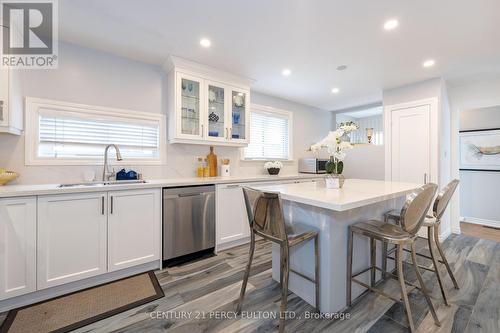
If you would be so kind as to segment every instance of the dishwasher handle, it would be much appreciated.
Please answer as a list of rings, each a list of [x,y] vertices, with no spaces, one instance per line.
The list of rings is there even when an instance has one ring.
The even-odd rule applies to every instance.
[[[188,197],[193,197],[200,196],[212,193],[214,192],[202,192],[200,193],[189,193],[173,194],[165,195],[164,197],[167,199],[172,199]]]

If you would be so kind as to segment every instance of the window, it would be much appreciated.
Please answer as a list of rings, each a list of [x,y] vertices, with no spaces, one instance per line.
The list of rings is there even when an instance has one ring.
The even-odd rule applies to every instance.
[[[381,106],[375,107],[371,106],[364,108],[360,108],[356,111],[336,114],[337,127],[346,122],[351,121],[358,125],[359,129],[349,134],[351,143],[368,143],[368,129],[372,129],[372,135],[371,142],[375,145],[384,145],[384,135],[383,131],[384,127],[383,120],[383,111]]]
[[[118,144],[123,158],[123,164],[161,164],[164,156],[162,149],[164,120],[161,115],[91,106],[31,98],[27,98],[26,159],[26,165],[52,165],[71,164],[75,165],[100,164],[102,160],[105,146],[109,144]],[[115,154],[114,150],[110,150],[110,156]]]
[[[252,105],[250,123],[250,138],[249,145],[244,150],[244,159],[251,160],[288,160],[292,159],[291,149],[292,117],[292,113],[287,111],[278,110],[273,108],[257,105]]]

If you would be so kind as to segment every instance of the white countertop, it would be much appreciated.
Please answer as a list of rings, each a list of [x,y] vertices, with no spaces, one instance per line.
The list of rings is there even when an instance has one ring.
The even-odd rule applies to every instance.
[[[292,174],[288,175],[280,175],[276,176],[266,175],[244,176],[218,177],[196,178],[180,178],[164,179],[146,180],[146,183],[136,184],[117,184],[102,186],[86,186],[68,187],[60,188],[58,184],[24,185],[10,185],[0,186],[0,198],[26,196],[42,195],[91,192],[148,188],[161,188],[166,187],[189,186],[219,184],[225,184],[251,182],[282,181],[288,180],[309,179],[322,177],[321,175],[311,174]]]
[[[356,179],[346,179],[345,183],[342,189],[326,189],[324,181],[293,184],[285,184],[258,186],[253,186],[253,188],[263,191],[279,192],[283,200],[287,200],[337,211],[344,211],[391,199],[403,196],[410,193],[422,185],[417,184],[387,181]]]

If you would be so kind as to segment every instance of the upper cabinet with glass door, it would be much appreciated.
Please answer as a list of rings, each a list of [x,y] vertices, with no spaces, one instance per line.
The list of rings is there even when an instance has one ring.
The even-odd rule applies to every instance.
[[[230,140],[238,142],[248,142],[249,128],[249,116],[248,118],[249,110],[249,93],[250,92],[233,88],[231,89],[230,112],[230,121],[231,125],[230,134]]]
[[[198,78],[189,76],[182,73],[178,73],[177,78],[178,83],[176,92],[178,104],[177,108],[180,110],[180,116],[177,120],[181,136],[185,138],[201,138],[203,134],[202,118],[203,116],[203,98],[202,94],[203,90],[202,86],[204,81]]]
[[[225,93],[226,89],[223,85],[210,81],[206,81],[207,96],[206,96],[208,107],[206,114],[207,128],[207,140],[225,141],[228,136],[229,130],[227,125],[226,116],[227,103],[225,101]]]
[[[248,137],[250,88],[251,80],[213,69],[209,67],[176,57],[170,57],[163,67],[168,73],[167,78],[168,92],[167,96],[168,114],[168,138],[170,143],[184,143],[218,145],[245,147],[248,143]]]

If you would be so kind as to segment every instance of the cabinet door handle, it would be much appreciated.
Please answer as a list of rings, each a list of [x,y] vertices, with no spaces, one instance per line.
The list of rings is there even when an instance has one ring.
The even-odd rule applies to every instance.
[[[424,184],[427,184],[427,173],[424,173]]]
[[[226,140],[229,140],[228,128],[226,126]]]
[[[105,199],[103,195],[101,198],[101,214],[103,215],[105,214],[105,210],[104,205],[105,204],[104,201]]]
[[[238,188],[241,186],[239,185],[227,185],[227,188]]]
[[[201,133],[202,139],[204,136],[204,126],[205,125],[201,124]]]
[[[110,198],[110,214],[113,214],[114,206],[114,199],[112,195]]]

